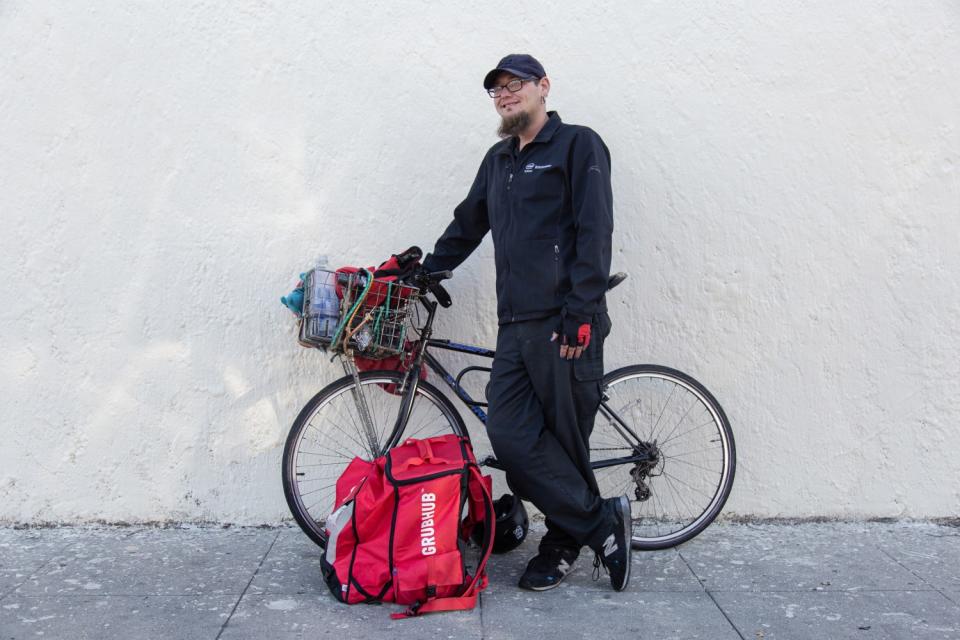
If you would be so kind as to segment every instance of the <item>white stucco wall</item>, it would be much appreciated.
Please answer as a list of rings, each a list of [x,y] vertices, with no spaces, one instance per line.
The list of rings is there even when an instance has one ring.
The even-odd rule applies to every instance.
[[[341,263],[369,263],[414,243],[429,248],[466,190],[496,127],[496,115],[480,87],[481,76],[505,53],[522,49],[540,57],[553,81],[550,105],[569,121],[590,125],[604,137],[613,155],[616,226],[614,267],[632,275],[611,299],[615,330],[607,353],[610,367],[643,360],[676,366],[701,379],[724,404],[737,434],[740,469],[727,513],[763,516],[956,516],[960,507],[960,284],[960,6],[949,0],[922,2],[487,2],[480,13],[457,3],[107,2],[10,2],[0,4],[0,522],[192,520],[273,524],[286,516],[278,466],[285,433],[302,404],[338,371],[324,359],[295,345],[290,315],[277,303],[294,275],[322,251]],[[449,284],[458,306],[440,325],[463,339],[493,342],[492,247],[487,240]]]

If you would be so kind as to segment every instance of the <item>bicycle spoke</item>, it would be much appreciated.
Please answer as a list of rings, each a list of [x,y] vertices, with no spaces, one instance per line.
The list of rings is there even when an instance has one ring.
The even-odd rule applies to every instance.
[[[321,498],[310,505],[306,510],[308,514],[311,514],[311,518],[319,524],[322,522],[317,518],[312,515],[314,508],[321,504],[323,502],[327,502],[326,498]],[[325,523],[325,517],[324,519]]]
[[[708,499],[708,500],[712,500],[713,496],[706,494],[687,483],[672,475],[667,473],[664,471],[662,476],[672,478],[692,491],[693,491]]]
[[[346,452],[341,451],[334,448],[333,452],[338,453],[340,458],[347,460],[351,460],[353,456]],[[304,455],[327,455],[322,453],[317,453],[303,452]]]
[[[334,427],[334,428],[342,433],[359,447],[363,448],[365,446],[357,439],[353,435],[348,432],[338,423],[331,421],[331,423]],[[309,425],[308,428],[313,429],[323,437],[323,432],[321,431],[313,425]]]
[[[655,505],[658,505],[661,513],[665,515],[665,510],[663,510],[662,505],[660,501],[659,496],[656,492],[652,492],[652,497]],[[660,528],[660,522],[661,518],[656,517],[657,513],[655,508],[654,515],[655,513],[654,521],[656,528],[658,537],[663,535]]]
[[[675,436],[669,440],[660,443],[660,447],[680,437],[698,430],[705,426],[710,425],[717,425],[712,419],[711,420],[695,427],[682,434]]]
[[[667,436],[664,441],[669,441],[670,436],[682,425],[693,406],[696,406],[700,402],[694,397],[694,401],[689,405],[687,409],[681,417],[677,422],[673,429]]]
[[[715,469],[711,469],[680,459],[676,459],[675,462],[693,467],[712,473],[716,471]]]
[[[717,445],[715,446],[701,449],[694,451],[679,453],[672,453],[669,455],[663,455],[663,457],[672,459],[675,458],[681,458],[711,451],[722,451],[723,449],[722,445]]]
[[[357,415],[359,411],[356,405],[342,402],[346,406],[347,414],[354,426],[354,431],[360,440],[353,440],[357,443],[361,450],[367,452],[370,456],[375,455],[379,450],[379,444],[382,440],[382,436],[375,430],[374,426],[375,422],[371,423],[369,431],[363,424],[364,421],[362,415]],[[375,420],[369,408],[369,403],[367,403],[367,410],[371,420]],[[376,442],[370,442],[369,437],[375,434],[377,438]],[[357,410],[357,413],[350,410],[351,409]],[[362,397],[366,398],[366,392]]]
[[[610,496],[610,490],[624,491],[634,497],[645,487],[651,494],[644,500],[631,498],[634,521],[633,540],[642,548],[662,548],[672,546],[694,535],[714,518],[729,491],[728,480],[732,473],[732,441],[712,400],[693,383],[663,367],[637,365],[623,369],[619,377],[605,378],[606,407],[641,438],[640,444],[651,447],[651,459],[632,455],[636,445],[626,447],[621,435],[612,428],[609,419],[598,420],[589,444],[593,464],[624,457],[624,463],[597,470],[597,478],[604,496]]]
[[[342,466],[342,462],[334,462],[332,463],[326,463],[303,465],[297,465],[297,469],[317,467],[334,466]]]
[[[326,452],[317,452],[303,451],[299,451],[297,455],[308,455],[326,457],[331,458],[352,459],[348,457],[341,455],[337,456],[333,456]]]
[[[363,440],[363,436],[360,425],[356,422],[356,418],[350,411],[342,412],[339,401],[333,406],[335,413],[324,421],[328,423],[341,433],[348,438],[357,446],[359,450],[368,450],[368,445]],[[341,423],[341,421],[349,422],[350,426]],[[320,433],[326,435],[323,431],[317,429]]]
[[[435,422],[427,423],[426,420],[428,416],[424,415],[426,413],[422,411],[417,424],[412,430],[408,422],[408,430],[409,434],[405,437],[415,437],[429,427],[435,426]],[[418,407],[416,403],[411,414],[411,420],[419,407]]]
[[[663,406],[657,419],[656,424],[652,426],[651,434],[655,436],[656,434],[656,428],[660,423],[667,408],[676,390],[676,385],[671,390],[670,394],[667,399]],[[654,437],[655,440],[658,439]]]
[[[669,517],[671,521],[671,524],[681,525],[684,520],[686,507],[686,503],[682,508],[678,501],[678,497],[682,502],[682,496],[679,496],[670,483],[666,483],[666,493],[673,505],[673,511],[668,514],[665,512],[665,518]]]
[[[403,379],[396,373],[374,374],[368,371],[360,376],[363,397],[366,401],[367,419],[362,416],[357,405],[358,398],[352,377],[341,379],[336,387],[315,399],[312,413],[297,419],[284,452],[284,476],[290,493],[284,493],[298,523],[321,545],[326,539],[323,524],[334,505],[337,481],[346,467],[356,457],[369,460],[383,451],[396,423],[403,397],[386,390],[386,384],[398,388]],[[461,433],[462,426],[458,415],[439,391],[425,384],[419,387],[413,400],[407,435],[434,435],[442,433]]]
[[[335,483],[329,485],[303,493],[300,494],[301,497],[304,497],[308,495],[311,495],[318,492],[335,486]]]
[[[678,496],[681,502],[683,502],[684,507],[692,514],[696,514],[696,509],[691,508],[688,502],[684,497],[683,493],[676,489],[671,481],[670,477],[665,475],[663,477],[666,483],[669,487],[670,493]]]

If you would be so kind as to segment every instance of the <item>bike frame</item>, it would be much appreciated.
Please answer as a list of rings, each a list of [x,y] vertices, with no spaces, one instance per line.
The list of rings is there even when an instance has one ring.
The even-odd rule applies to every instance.
[[[420,338],[413,364],[405,375],[401,391],[403,397],[399,414],[390,441],[392,446],[403,432],[411,413],[413,399],[420,381],[420,373],[424,364],[435,372],[466,407],[486,426],[487,413],[482,409],[486,404],[473,399],[459,382],[467,372],[476,370],[489,371],[486,367],[465,367],[456,378],[428,351],[431,347],[493,359],[496,351],[475,345],[459,343],[444,339],[432,338],[432,328],[438,303],[421,296],[420,301],[427,309],[428,317],[420,331]],[[656,443],[645,443],[613,409],[608,402],[609,398],[603,393],[598,411],[613,424],[615,429],[633,450],[633,455],[590,462],[591,468],[598,469],[626,464],[656,463],[657,459],[655,455]],[[503,469],[491,456],[483,462],[486,466]]]

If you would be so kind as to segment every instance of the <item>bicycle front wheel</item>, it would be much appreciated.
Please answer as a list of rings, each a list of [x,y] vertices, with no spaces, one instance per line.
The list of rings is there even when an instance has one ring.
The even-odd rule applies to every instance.
[[[691,539],[705,529],[721,511],[730,493],[734,477],[736,458],[733,434],[723,409],[706,388],[690,376],[676,370],[656,365],[633,365],[608,373],[604,379],[604,399],[590,439],[591,460],[602,496],[628,495],[632,506],[634,548],[648,550],[669,548]]]
[[[420,381],[410,409],[410,415],[402,434],[393,432],[404,398],[396,393],[402,383],[402,373],[386,371],[368,371],[360,374],[360,393],[353,377],[345,376],[323,389],[307,403],[294,422],[286,441],[282,463],[282,476],[285,498],[295,520],[307,535],[322,548],[326,546],[325,521],[334,506],[336,481],[354,457],[371,460],[397,444],[401,437],[424,438],[451,433],[462,436],[468,435],[462,418],[449,400],[434,386],[424,381]]]

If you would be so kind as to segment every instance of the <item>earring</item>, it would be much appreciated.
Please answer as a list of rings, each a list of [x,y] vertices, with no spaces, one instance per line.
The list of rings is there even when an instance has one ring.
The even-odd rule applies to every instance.
[[[541,103],[544,104],[545,104],[546,100],[546,96],[541,96]]]

